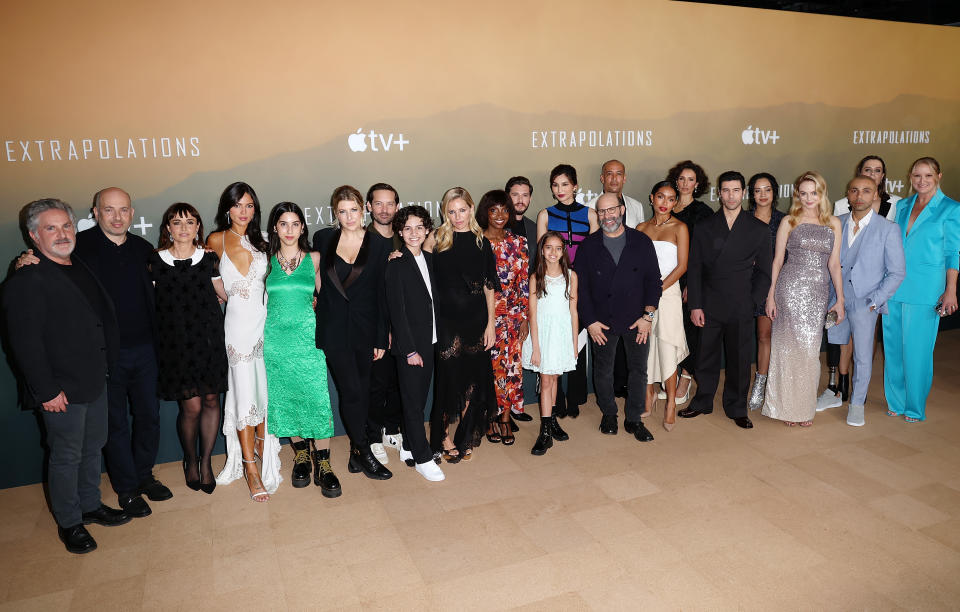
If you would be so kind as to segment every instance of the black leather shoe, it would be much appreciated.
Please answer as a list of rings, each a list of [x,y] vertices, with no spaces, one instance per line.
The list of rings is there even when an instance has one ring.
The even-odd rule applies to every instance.
[[[556,423],[555,417],[541,417],[540,432],[534,446],[531,450],[531,454],[538,456],[544,455],[551,446],[552,448],[553,442],[551,431],[551,426]]]
[[[350,457],[348,463],[348,471],[352,473],[357,473],[362,471],[368,478],[380,480],[385,480],[391,478],[393,474],[379,462],[370,450],[369,445],[365,445],[365,448],[360,449],[355,447],[351,448]]]
[[[150,477],[150,479],[141,483],[138,488],[138,493],[142,495],[146,495],[150,501],[162,501],[170,499],[173,495],[169,488],[162,484],[158,479]]]
[[[140,518],[148,516],[152,513],[152,510],[142,496],[138,495],[118,495],[118,502],[123,513],[132,518]]]
[[[632,433],[636,439],[641,442],[646,442],[653,441],[654,438],[650,431],[646,428],[642,422],[635,422]],[[627,425],[625,421],[624,429],[627,430]]]
[[[296,488],[304,488],[310,484],[312,468],[310,454],[307,443],[304,439],[298,442],[292,442],[291,445],[295,453],[294,464],[292,469],[291,482],[292,486]]]
[[[622,385],[615,388],[615,392],[614,393],[615,397],[620,398],[626,398],[628,395],[628,388],[626,385]]]
[[[745,429],[749,429],[753,428],[753,424],[751,420],[746,416],[741,417],[737,417],[733,419],[737,426]]]
[[[111,508],[101,503],[99,508],[93,511],[82,513],[83,524],[97,524],[105,526],[117,526],[125,524],[132,520],[131,516],[124,511]],[[143,506],[147,507],[147,514],[151,513],[146,503],[138,496],[134,496],[134,499],[139,499]]]
[[[546,417],[551,437],[558,441],[566,441],[569,439],[569,435],[561,428],[555,417]]]
[[[604,434],[613,435],[617,434],[618,428],[617,417],[614,415],[603,415],[599,428],[600,432]]]
[[[678,411],[677,415],[682,418],[693,418],[698,416],[712,413],[712,410],[708,411],[702,411],[691,407],[687,407]]]
[[[330,462],[330,449],[317,450],[313,449],[314,473],[314,484],[321,487],[321,491],[324,497],[332,498],[339,497],[342,492],[341,484],[332,469]]]
[[[629,434],[633,434],[637,429],[638,425],[642,425],[640,421],[633,422],[633,421],[624,420],[624,428],[625,432]]]
[[[96,549],[97,545],[95,541],[86,529],[82,523],[75,526],[66,528],[58,527],[58,535],[65,545],[67,551],[74,554],[82,554],[90,552]]]
[[[524,422],[530,422],[534,418],[525,412],[521,413],[511,412],[511,417],[517,421]]]

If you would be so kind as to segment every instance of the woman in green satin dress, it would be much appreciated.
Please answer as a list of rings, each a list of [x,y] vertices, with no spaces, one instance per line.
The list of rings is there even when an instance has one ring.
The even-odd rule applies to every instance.
[[[313,470],[315,483],[326,497],[338,497],[341,493],[340,484],[330,465],[329,440],[334,433],[325,357],[315,344],[314,292],[320,288],[320,254],[309,250],[305,219],[300,206],[283,201],[272,209],[268,220],[269,270],[265,284],[268,297],[263,350],[267,375],[269,408],[267,425],[270,433],[277,437],[290,437],[295,456],[292,478],[293,487],[307,487]]]

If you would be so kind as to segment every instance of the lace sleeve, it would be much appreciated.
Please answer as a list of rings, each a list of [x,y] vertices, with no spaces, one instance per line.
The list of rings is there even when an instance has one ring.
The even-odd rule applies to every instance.
[[[497,271],[496,262],[496,258],[493,252],[491,243],[484,237],[482,245],[482,283],[484,288],[496,291],[501,291],[501,286]]]

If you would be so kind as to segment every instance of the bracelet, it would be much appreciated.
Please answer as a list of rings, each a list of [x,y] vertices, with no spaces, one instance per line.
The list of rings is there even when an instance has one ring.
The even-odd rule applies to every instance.
[[[408,359],[413,357],[414,356],[418,354],[417,350],[407,355],[407,357]]]

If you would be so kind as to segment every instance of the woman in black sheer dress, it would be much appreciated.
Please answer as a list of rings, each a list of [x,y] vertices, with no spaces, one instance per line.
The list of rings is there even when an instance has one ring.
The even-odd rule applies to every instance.
[[[461,187],[453,187],[442,198],[443,223],[434,234],[434,299],[438,337],[435,405],[431,417],[431,445],[435,453],[441,451],[449,463],[470,459],[471,449],[478,445],[489,424],[498,414],[492,367],[489,351],[495,340],[495,291],[500,289],[492,247],[473,217],[475,206],[469,193]],[[451,441],[448,433],[449,425],[459,419],[459,424]]]

